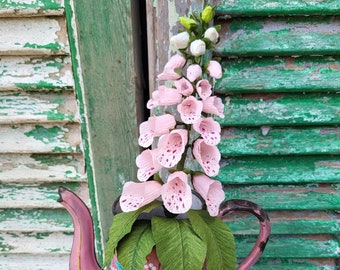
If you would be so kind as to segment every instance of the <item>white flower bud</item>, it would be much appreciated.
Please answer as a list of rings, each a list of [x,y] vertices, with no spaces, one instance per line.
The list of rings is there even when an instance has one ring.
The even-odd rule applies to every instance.
[[[189,40],[189,33],[187,32],[182,32],[176,35],[171,37],[170,42],[170,44],[174,45],[177,49],[184,49],[188,46]]]
[[[206,46],[205,42],[199,39],[194,41],[190,44],[190,51],[193,56],[200,56],[204,54],[205,54]]]
[[[211,27],[207,29],[204,34],[204,37],[209,39],[209,40],[215,44],[216,43],[217,43],[219,36],[218,32],[217,31],[215,28],[216,27]]]

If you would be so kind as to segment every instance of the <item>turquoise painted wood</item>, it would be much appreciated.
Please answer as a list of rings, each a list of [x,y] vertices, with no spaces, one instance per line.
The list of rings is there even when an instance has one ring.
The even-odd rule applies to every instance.
[[[309,15],[335,15],[339,14],[340,10],[340,3],[336,0],[321,1],[317,0],[311,0],[307,1],[303,0],[274,0],[270,1],[264,0],[259,0],[255,1],[249,0],[222,0],[218,1],[218,5],[216,11],[219,16],[224,16],[226,15],[234,17],[243,16],[260,16],[287,15],[291,16],[302,15],[302,16]]]
[[[323,57],[317,56],[306,56],[304,57],[274,57],[254,58],[252,57],[222,60],[222,65],[224,69],[222,78],[216,82],[216,93],[265,93],[269,92],[272,93],[295,92],[299,93],[318,92],[327,92],[338,93],[340,82],[340,58],[337,56],[327,56]]]

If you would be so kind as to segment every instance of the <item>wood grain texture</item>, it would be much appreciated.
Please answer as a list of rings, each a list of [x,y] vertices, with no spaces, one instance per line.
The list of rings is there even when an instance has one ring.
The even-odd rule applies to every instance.
[[[293,92],[338,92],[340,81],[340,59],[338,56],[320,57],[314,56],[307,57],[289,57],[284,58],[280,57],[255,58],[225,59],[222,64],[224,70],[222,78],[215,83],[216,93],[224,94],[227,93],[238,93]]]
[[[296,17],[252,18],[248,19],[244,18],[231,20],[229,24],[224,24],[225,29],[220,32],[221,39],[215,50],[215,54],[223,56],[263,56],[304,55],[336,55],[340,53],[338,45],[340,40],[339,36],[340,28],[340,17],[311,17],[306,20],[305,17]]]
[[[308,15],[335,15],[339,14],[340,8],[340,3],[336,0],[321,1],[317,0],[311,0],[307,1],[301,0],[273,0],[269,1],[265,0],[259,0],[255,1],[249,0],[221,0],[217,1],[218,5],[216,11],[219,16],[225,16],[225,15],[233,17],[246,16],[277,16]]]

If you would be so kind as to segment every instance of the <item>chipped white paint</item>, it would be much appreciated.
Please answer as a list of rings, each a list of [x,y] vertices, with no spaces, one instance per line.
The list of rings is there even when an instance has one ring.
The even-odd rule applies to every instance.
[[[66,26],[60,19],[40,17],[35,18],[0,18],[0,36],[5,38],[0,38],[0,55],[41,55],[60,54],[64,55],[70,52],[67,40],[60,36],[64,32],[66,31]]]

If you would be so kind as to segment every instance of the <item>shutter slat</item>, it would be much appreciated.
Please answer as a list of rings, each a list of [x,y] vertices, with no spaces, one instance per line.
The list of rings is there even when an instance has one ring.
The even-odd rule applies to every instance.
[[[296,58],[290,57],[284,58],[280,57],[270,58],[252,58],[230,59],[221,62],[224,69],[222,78],[216,81],[215,88],[216,93],[224,94],[229,93],[244,93],[289,92],[338,92],[340,83],[340,58],[337,56],[331,57],[315,57],[300,57]]]
[[[270,239],[270,245],[267,245],[265,250],[261,257],[264,258],[333,258],[338,258],[339,254],[339,241],[336,236],[324,236],[320,237],[316,236],[308,236],[297,235],[295,236],[272,236]],[[237,248],[236,253],[238,258],[244,258],[250,251],[256,240],[256,236],[252,237],[249,236],[245,237],[240,236],[236,236]]]
[[[41,125],[15,125],[7,126],[5,125],[0,127],[0,138],[1,152],[4,153],[80,153],[80,146],[81,142],[79,125],[59,125],[43,124]]]
[[[305,94],[305,95],[281,93],[275,94],[256,94],[230,95],[225,98],[225,105],[224,118],[218,120],[222,125],[231,126],[238,126],[245,125],[249,126],[274,125],[323,125],[336,124],[340,123],[340,95],[334,94]]]
[[[79,122],[79,118],[77,114],[77,105],[74,93],[14,93],[10,92],[4,93],[0,92],[0,124],[22,123],[49,122],[59,122],[63,123],[70,122]]]
[[[2,154],[0,157],[0,181],[2,184],[9,183],[48,183],[82,182],[86,182],[86,175],[84,169],[84,163],[82,155],[71,155],[67,154],[61,155],[55,154],[51,155],[47,154]]]
[[[69,48],[68,41],[63,33],[66,31],[66,26],[64,18],[52,17],[36,17],[34,18],[0,18],[0,34],[7,37],[0,40],[0,55],[65,55],[69,54]]]
[[[228,184],[259,184],[274,183],[278,184],[297,183],[338,183],[340,176],[340,156],[276,156],[275,158],[272,156],[251,156],[233,157],[222,160],[223,165],[220,170],[219,175],[214,177],[223,183]]]
[[[60,16],[64,14],[64,2],[61,0],[40,0],[28,1],[6,0],[1,1],[0,13],[0,17],[16,17],[49,16]]]
[[[287,127],[271,127],[269,130],[261,128],[224,128],[222,132],[222,140],[218,146],[222,156],[235,155],[280,155],[301,154],[305,155],[324,154],[340,154],[340,146],[339,142],[340,136],[340,128],[333,126],[335,127],[308,127],[304,128],[300,127],[295,128]]]
[[[17,209],[29,209],[33,208],[44,209],[65,209],[61,204],[57,202],[58,198],[59,198],[58,191],[59,184],[33,185],[35,184],[28,185],[18,184],[4,185],[6,184],[0,186],[0,203],[1,209],[8,209],[12,208]],[[66,183],[62,185],[69,188],[79,195],[89,206],[89,198],[87,192],[87,183]]]
[[[267,186],[255,185],[257,186],[235,187],[228,187],[225,192],[226,196],[226,199],[242,199],[254,202],[262,206],[266,210],[338,210],[340,207],[340,191],[334,187],[328,186],[330,187],[298,186]]]
[[[222,0],[220,4],[217,6],[216,11],[219,16],[224,16],[226,15],[234,17],[243,16],[267,16],[280,15],[278,16],[287,15],[291,16],[294,15],[335,15],[339,14],[340,10],[340,4],[338,0],[330,0],[326,1],[312,0],[304,1],[306,0],[273,0],[269,1],[265,0],[259,0],[255,1],[249,0]]]
[[[72,233],[74,230],[71,217],[69,213],[64,209],[0,209],[0,232],[34,232],[38,233],[51,232],[63,232]]]
[[[221,56],[257,56],[312,55],[335,55],[340,53],[339,45],[340,37],[340,17],[326,16],[328,17],[310,17],[307,21],[305,17],[275,18],[269,18],[233,19],[221,36],[221,40],[215,48],[215,54]]]

